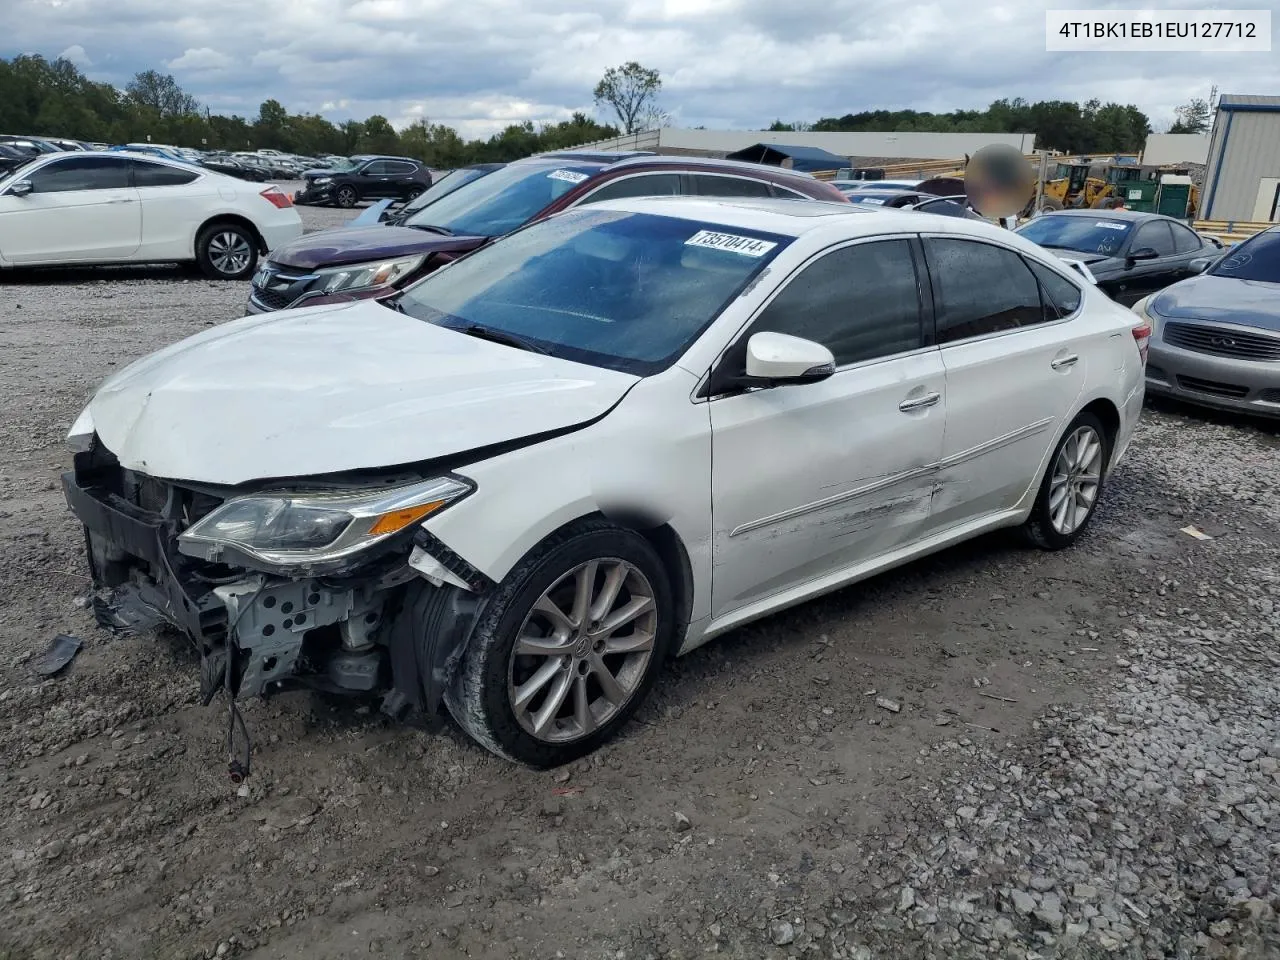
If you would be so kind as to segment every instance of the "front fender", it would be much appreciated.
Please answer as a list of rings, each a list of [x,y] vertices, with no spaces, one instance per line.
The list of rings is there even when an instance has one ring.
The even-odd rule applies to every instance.
[[[586,515],[601,514],[625,525],[643,527],[670,526],[687,548],[694,584],[691,618],[695,620],[710,610],[711,540],[711,435],[708,403],[689,400],[695,378],[677,367],[638,382],[614,410],[589,427],[454,469],[477,485],[474,494],[427,519],[421,526],[437,541],[491,581],[502,581],[523,557],[554,532]]]

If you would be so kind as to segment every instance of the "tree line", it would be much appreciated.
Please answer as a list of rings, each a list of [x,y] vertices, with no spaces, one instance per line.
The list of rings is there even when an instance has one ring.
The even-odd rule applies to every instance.
[[[467,140],[451,127],[421,118],[398,130],[382,115],[335,123],[318,114],[292,114],[275,98],[262,102],[256,117],[214,114],[183,90],[173,77],[153,70],[138,73],[123,90],[87,78],[71,61],[26,55],[0,61],[0,133],[63,137],[113,144],[148,141],[198,149],[240,151],[267,148],[305,155],[378,153],[413,156],[442,169],[476,162],[506,162],[546,150],[563,149],[619,135],[619,127],[599,123],[580,111],[565,121],[535,126],[532,122],[513,124],[489,138]]]
[[[1084,103],[1061,101],[1031,102],[1018,98],[996,100],[985,110],[959,110],[948,113],[934,113],[909,110],[876,110],[822,118],[810,124],[798,124],[776,121],[770,129],[854,132],[1015,133],[1035,133],[1038,147],[1070,153],[1139,152],[1151,131],[1150,118],[1135,106],[1091,100]]]
[[[658,73],[633,61],[607,71],[593,92],[596,105],[613,110],[619,125],[601,124],[581,111],[556,124],[515,123],[486,139],[464,139],[454,128],[421,118],[398,130],[382,115],[335,123],[318,114],[292,114],[275,98],[262,102],[256,117],[214,114],[185,92],[173,77],[153,70],[138,73],[124,90],[86,78],[71,61],[26,55],[0,61],[0,133],[57,136],[112,143],[151,141],[205,149],[242,150],[268,148],[307,155],[373,153],[414,156],[433,166],[445,168],[479,162],[505,162],[547,150],[562,149],[668,124],[671,117],[656,104],[663,84]],[[1036,133],[1038,147],[1072,153],[1139,152],[1152,130],[1149,117],[1133,104],[1056,101],[1031,102],[1018,98],[997,100],[986,109],[940,113],[874,110],[798,123],[773,122],[772,131]],[[1212,104],[1199,98],[1179,108],[1172,132],[1201,133],[1208,131]]]

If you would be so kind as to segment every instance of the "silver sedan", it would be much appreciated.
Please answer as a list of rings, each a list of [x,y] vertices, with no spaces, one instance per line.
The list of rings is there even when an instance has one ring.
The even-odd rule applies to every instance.
[[[1132,308],[1153,327],[1146,373],[1146,394],[1167,396],[1215,408],[1280,418],[1280,227],[1272,227],[1233,247],[1207,265],[1203,273],[1170,286],[1136,303]]]

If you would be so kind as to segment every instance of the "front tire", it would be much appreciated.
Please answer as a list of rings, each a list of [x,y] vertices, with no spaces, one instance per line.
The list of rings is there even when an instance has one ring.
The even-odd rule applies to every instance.
[[[1071,545],[1084,533],[1092,519],[1103,491],[1106,468],[1111,452],[1111,441],[1100,420],[1091,413],[1082,412],[1071,422],[1050,458],[1035,504],[1023,530],[1031,544],[1045,550],[1059,550]]]
[[[355,206],[359,198],[357,190],[353,187],[349,185],[343,185],[336,190],[335,197],[337,205],[342,208],[347,209]]]
[[[242,280],[252,276],[258,260],[258,246],[256,237],[245,227],[231,223],[217,223],[203,229],[197,238],[195,249],[197,264],[206,277],[217,280]]]
[[[618,733],[651,690],[675,633],[675,609],[668,575],[656,551],[639,533],[598,520],[588,520],[555,535],[530,554],[499,584],[478,620],[455,681],[444,697],[453,718],[471,737],[498,756],[541,768],[564,764],[592,751]]]

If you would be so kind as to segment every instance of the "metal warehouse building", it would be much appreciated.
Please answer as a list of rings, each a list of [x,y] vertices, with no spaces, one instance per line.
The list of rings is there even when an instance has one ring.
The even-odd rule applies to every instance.
[[[1263,222],[1280,220],[1280,96],[1222,95],[1219,100],[1211,134],[1201,213],[1203,219]]]

